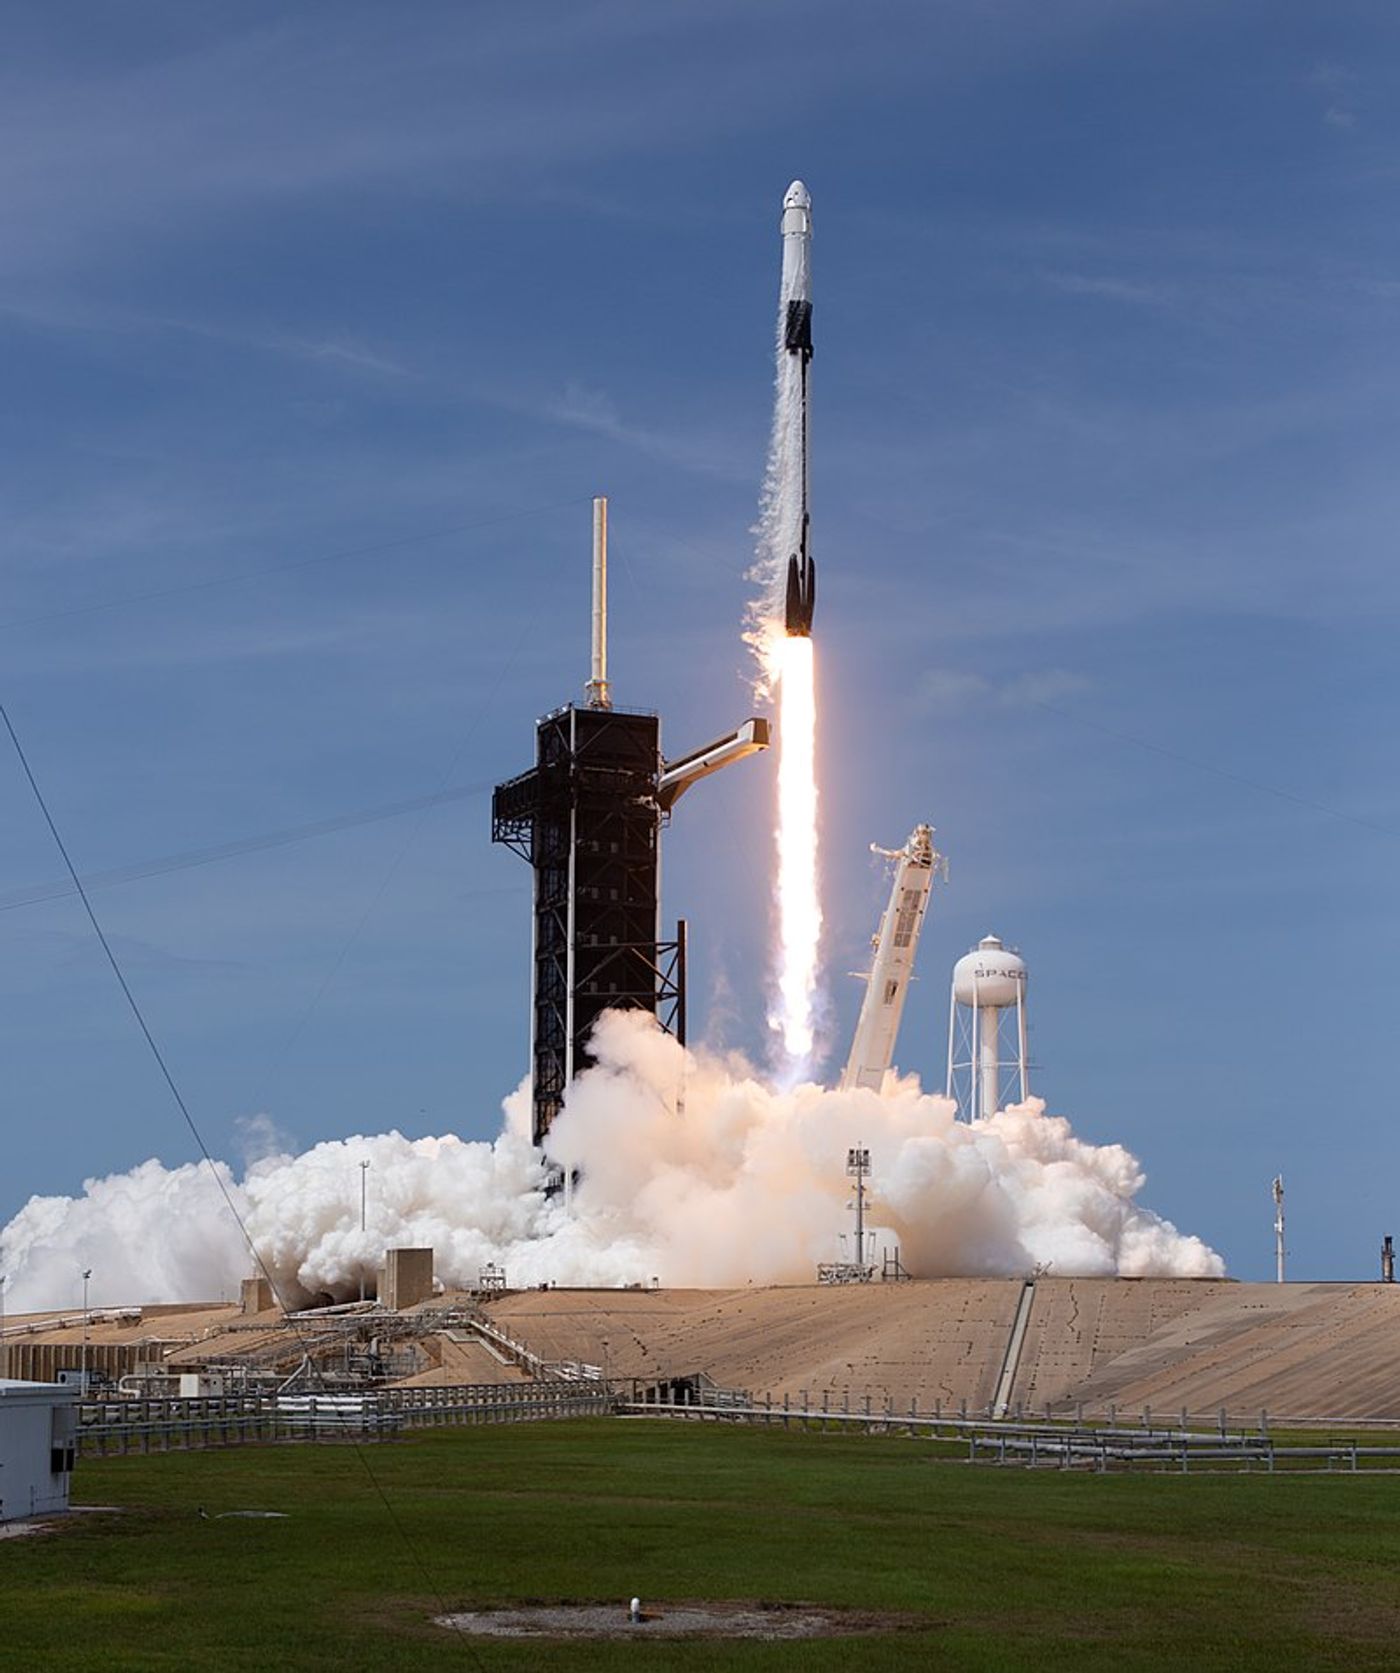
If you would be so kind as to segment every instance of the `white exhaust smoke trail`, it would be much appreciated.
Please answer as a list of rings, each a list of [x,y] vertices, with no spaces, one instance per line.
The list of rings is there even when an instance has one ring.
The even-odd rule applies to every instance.
[[[594,1035],[598,1066],[578,1077],[550,1137],[551,1157],[565,1169],[582,1168],[570,1211],[541,1193],[541,1156],[530,1144],[528,1090],[507,1099],[505,1125],[494,1143],[384,1135],[331,1142],[253,1164],[233,1191],[260,1253],[288,1300],[353,1299],[363,1278],[373,1283],[386,1246],[432,1246],[438,1275],[450,1287],[474,1287],[486,1262],[503,1264],[511,1285],[648,1283],[703,1287],[812,1282],[817,1261],[833,1259],[849,1219],[843,1161],[852,1132],[868,1143],[872,1161],[870,1222],[916,1276],[1021,1275],[1041,1265],[1059,1275],[1220,1276],[1221,1258],[1132,1200],[1144,1182],[1138,1162],[1119,1146],[1089,1146],[1035,1100],[972,1124],[955,1122],[953,1105],[907,1077],[884,1093],[831,1091],[809,1083],[784,1092],[764,1084],[742,1060],[686,1051],[640,1012],[605,1014]],[[91,1270],[94,1306],[233,1298],[252,1264],[207,1168],[146,1162],[125,1175],[87,1182],[80,1197],[33,1198],[1,1233],[9,1313],[77,1306],[83,1269]],[[360,1233],[359,1164],[370,1161],[367,1230]],[[687,1113],[678,1121],[673,1095],[684,1069]]]

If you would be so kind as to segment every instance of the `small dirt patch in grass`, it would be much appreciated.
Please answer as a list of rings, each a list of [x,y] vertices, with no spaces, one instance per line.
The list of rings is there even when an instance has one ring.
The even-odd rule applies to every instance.
[[[885,1613],[842,1611],[795,1604],[688,1603],[648,1604],[637,1621],[630,1620],[627,1608],[616,1604],[583,1604],[561,1603],[459,1612],[434,1618],[438,1625],[475,1636],[510,1637],[645,1639],[685,1637],[778,1640],[810,1639],[905,1630],[915,1624],[926,1630],[936,1623]]]

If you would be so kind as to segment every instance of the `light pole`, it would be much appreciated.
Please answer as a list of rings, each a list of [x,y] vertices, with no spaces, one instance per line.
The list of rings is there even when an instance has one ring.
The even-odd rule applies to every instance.
[[[366,1159],[359,1162],[361,1177],[360,1208],[360,1227],[362,1235],[362,1241],[367,1228],[366,1214],[367,1200],[367,1174],[371,1163]],[[366,1283],[362,1254],[360,1273],[360,1301],[366,1301]]]
[[[93,1269],[85,1269],[82,1274],[83,1282],[83,1307],[84,1313],[81,1360],[80,1365],[81,1398],[86,1399],[88,1392],[87,1380],[88,1338],[90,1321],[89,1298],[89,1285]]]
[[[1272,1186],[1272,1194],[1275,1207],[1274,1229],[1276,1250],[1276,1280],[1280,1285],[1285,1282],[1286,1251],[1285,1242],[1284,1185],[1281,1173],[1274,1180]]]
[[[865,1204],[866,1188],[865,1181],[870,1172],[870,1154],[868,1149],[862,1146],[848,1149],[846,1173],[855,1179],[855,1211],[856,1217],[855,1250],[858,1283],[868,1280],[865,1247]]]
[[[5,1306],[5,1291],[6,1275],[0,1271],[0,1381],[6,1377],[8,1369],[8,1349],[6,1333]]]

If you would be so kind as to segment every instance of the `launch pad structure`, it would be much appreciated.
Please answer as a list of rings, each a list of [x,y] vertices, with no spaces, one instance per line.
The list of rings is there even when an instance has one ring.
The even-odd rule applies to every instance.
[[[607,501],[596,499],[593,520],[592,664],[584,705],[567,704],[537,721],[535,765],[495,788],[492,805],[492,839],[524,857],[534,873],[531,1033],[532,1137],[542,1147],[575,1075],[592,1062],[589,1040],[600,1015],[611,1009],[644,1010],[685,1044],[687,933],[683,919],[671,939],[660,934],[660,834],[678,798],[696,781],[769,745],[768,723],[756,717],[703,748],[669,763],[661,755],[660,718],[652,712],[614,708],[607,672]]]
[[[532,1035],[533,1137],[542,1144],[575,1072],[588,1061],[587,1040],[604,1009],[645,1009],[685,1043],[684,925],[669,942],[658,939],[660,821],[656,798],[660,724],[657,715],[569,705],[539,720],[535,768],[499,786],[493,799],[492,838],[519,853],[535,871]]]

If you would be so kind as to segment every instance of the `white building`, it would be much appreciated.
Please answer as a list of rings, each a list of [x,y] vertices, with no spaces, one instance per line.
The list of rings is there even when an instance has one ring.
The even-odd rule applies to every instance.
[[[0,1379],[0,1523],[67,1509],[75,1449],[77,1390],[54,1384]]]

